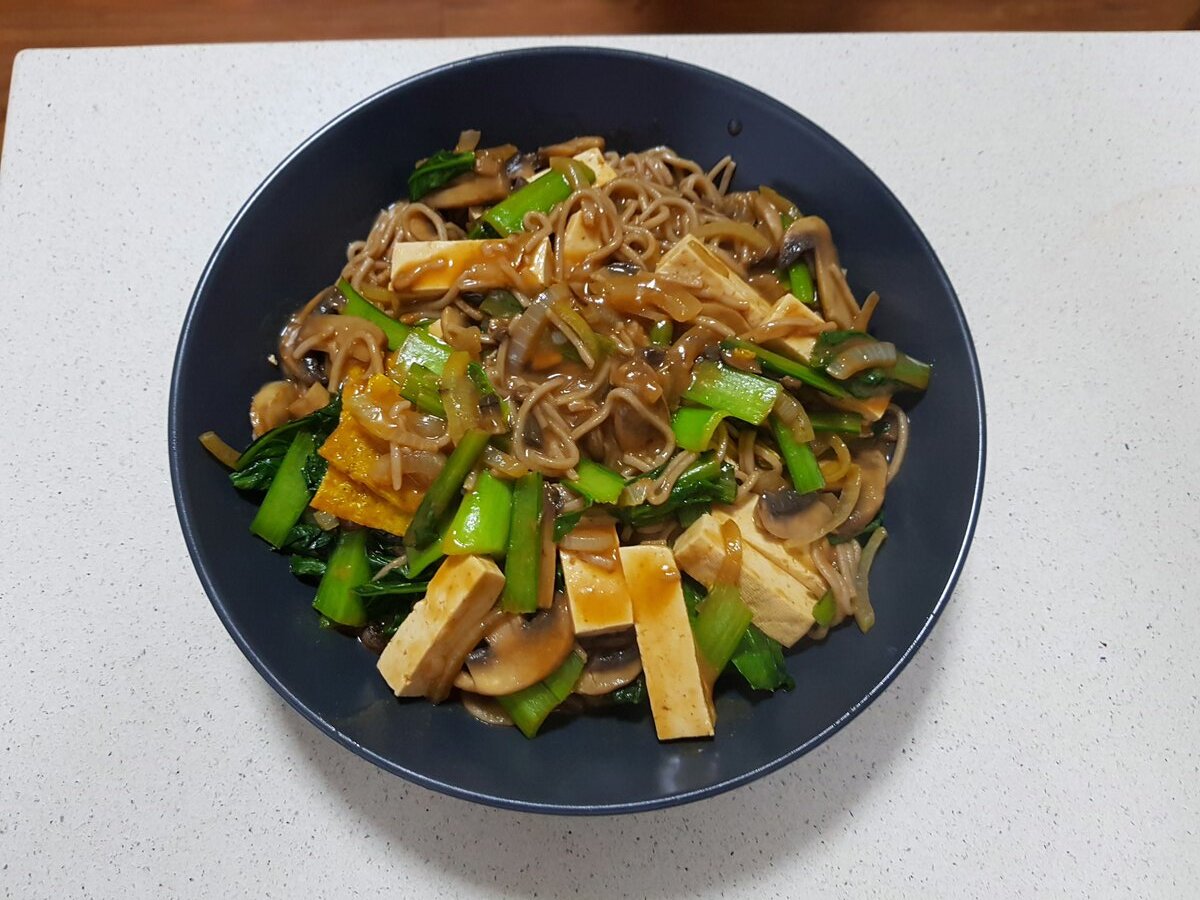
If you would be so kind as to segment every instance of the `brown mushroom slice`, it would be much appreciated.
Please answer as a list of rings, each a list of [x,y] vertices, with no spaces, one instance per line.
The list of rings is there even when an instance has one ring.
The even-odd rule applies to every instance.
[[[783,234],[779,258],[780,266],[787,267],[795,263],[805,251],[812,250],[818,297],[824,317],[844,329],[851,329],[860,309],[849,287],[842,269],[829,227],[824,220],[815,215],[796,219]]]
[[[574,646],[574,634],[565,596],[559,594],[550,609],[527,618],[517,615],[510,616],[489,634],[484,645],[467,656],[466,667],[471,680],[469,690],[487,696],[502,696],[524,689],[544,679],[561,665]]]
[[[859,494],[854,509],[846,520],[835,531],[841,537],[851,537],[857,534],[876,517],[883,503],[886,489],[888,472],[888,463],[882,451],[871,448],[855,455],[855,461],[861,469],[861,481]]]
[[[589,657],[579,681],[574,689],[576,693],[591,696],[604,695],[627,685],[636,679],[642,672],[642,665],[636,642],[623,647],[605,652],[593,652]]]
[[[818,539],[828,532],[834,517],[834,511],[815,494],[802,494],[789,490],[761,494],[756,509],[756,516],[759,523],[766,531],[778,538],[801,544],[807,544]]]
[[[421,202],[434,209],[460,208],[495,203],[507,197],[509,192],[509,180],[499,172],[493,175],[481,175],[473,172],[457,178],[444,187],[429,193],[421,198]]]
[[[509,726],[514,725],[512,719],[499,703],[494,699],[465,691],[461,698],[463,706],[472,717],[485,724],[500,726]]]

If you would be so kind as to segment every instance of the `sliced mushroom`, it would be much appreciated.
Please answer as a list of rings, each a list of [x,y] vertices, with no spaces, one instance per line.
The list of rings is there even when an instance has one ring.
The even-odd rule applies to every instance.
[[[780,266],[787,267],[796,263],[804,252],[812,250],[817,286],[817,295],[825,318],[836,323],[841,329],[851,329],[860,309],[849,287],[842,269],[829,227],[822,218],[814,216],[807,216],[795,220],[784,233],[779,256]]]
[[[466,679],[456,679],[455,684],[486,696],[507,695],[530,686],[545,678],[560,666],[574,646],[574,633],[565,596],[559,594],[551,608],[528,619],[518,615],[509,616],[487,635],[485,644],[467,657],[466,666],[470,679],[469,687]]]
[[[759,524],[771,534],[781,539],[806,544],[818,539],[827,532],[833,519],[833,513],[817,494],[802,494],[789,490],[762,494],[756,507],[756,514]]]
[[[888,463],[883,453],[876,449],[869,449],[855,454],[855,461],[861,469],[861,484],[859,494],[854,509],[844,523],[835,530],[838,535],[844,537],[851,537],[857,534],[876,517],[883,503],[887,483]]]
[[[590,655],[575,689],[576,693],[591,696],[597,696],[610,693],[634,681],[642,673],[642,665],[636,643],[631,643],[623,647],[605,652],[596,652]]]
[[[509,181],[501,171],[491,175],[471,173],[458,177],[440,189],[430,192],[421,198],[423,203],[434,209],[460,208],[495,203],[507,197],[509,192]]]
[[[512,720],[500,704],[492,698],[465,691],[462,695],[462,702],[469,714],[479,721],[490,725],[509,726],[513,724]]]
[[[551,145],[540,147],[538,151],[539,156],[545,159],[556,157],[570,157],[590,149],[598,149],[602,152],[605,148],[605,141],[603,137],[595,136],[579,136],[567,141]]]

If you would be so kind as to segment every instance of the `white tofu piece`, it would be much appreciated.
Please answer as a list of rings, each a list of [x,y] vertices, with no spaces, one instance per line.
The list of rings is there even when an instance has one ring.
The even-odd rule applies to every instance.
[[[643,545],[620,548],[620,555],[632,600],[636,634],[657,736],[661,740],[709,736],[714,734],[715,716],[687,613],[679,571],[671,551],[663,546]]]
[[[806,550],[790,550],[785,542],[764,529],[759,523],[755,511],[758,496],[752,495],[730,506],[714,506],[712,513],[720,522],[730,518],[738,525],[744,545],[751,545],[760,553],[806,587],[815,600],[825,592],[827,585]]]
[[[772,310],[771,304],[724,262],[706,248],[701,239],[689,234],[672,247],[658,262],[654,272],[686,286],[700,297],[736,306],[741,309],[751,325],[756,325],[769,316]]]
[[[608,163],[602,151],[597,148],[591,148],[573,156],[573,159],[586,165],[595,173],[596,177],[593,187],[601,187],[615,179],[617,174]],[[530,181],[536,180],[551,171],[550,167],[537,172],[531,177]]]
[[[609,523],[600,525],[580,525],[571,533],[585,535],[594,534],[610,539],[612,550],[606,553],[589,552],[560,549],[560,556],[569,607],[577,636],[602,634],[620,630],[633,626],[634,621],[631,597],[618,552],[618,542],[615,525]],[[609,559],[610,567],[598,564],[595,558],[602,555]]]
[[[592,187],[602,187],[616,178],[617,174],[608,163],[602,151],[596,147],[583,151],[572,158],[586,165],[597,175]]]
[[[493,561],[484,557],[467,555],[448,557],[430,582],[425,598],[418,602],[387,645],[378,662],[378,669],[397,696],[426,696],[446,681],[449,673],[458,671],[478,640],[478,627],[481,620],[497,601],[504,584],[504,575]]]
[[[824,324],[825,320],[812,309],[790,294],[784,294],[775,304],[765,321],[769,322],[784,319],[803,319],[819,326]],[[816,340],[815,336],[790,335],[765,341],[764,345],[769,349],[796,357],[807,363],[810,359]]]
[[[486,263],[491,255],[509,253],[510,245],[504,240],[422,241],[399,241],[393,244],[391,255],[391,288],[406,299],[419,300],[440,296],[469,268]],[[516,286],[528,290],[536,290],[546,286],[549,276],[549,243],[547,239],[524,258],[517,270],[528,283]],[[494,272],[494,283],[488,283],[486,278],[478,284],[477,289],[514,287],[498,267],[480,269],[482,273]],[[412,277],[413,273],[427,266],[431,268]]]
[[[748,541],[743,541],[742,571],[739,585],[743,601],[750,610],[754,624],[766,634],[786,646],[792,646],[809,631],[813,624],[812,609],[817,599],[805,584],[774,563]],[[725,555],[725,545],[720,529],[720,521],[712,514],[705,514],[679,536],[674,546],[675,559],[689,575],[711,589]]]
[[[567,272],[579,265],[588,255],[601,247],[602,243],[598,234],[587,226],[581,213],[577,212],[571,215],[564,230],[563,243],[561,252]]]

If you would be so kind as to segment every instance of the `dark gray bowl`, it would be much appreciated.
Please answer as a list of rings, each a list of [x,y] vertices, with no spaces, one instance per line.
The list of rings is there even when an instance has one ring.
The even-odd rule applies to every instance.
[[[626,813],[685,802],[733,788],[799,757],[844,725],[882,691],[920,645],[946,602],[962,566],[977,518],[984,470],[984,410],[978,364],[961,308],[938,260],[917,226],[881,181],[841,144],[799,114],[753,89],[712,72],[666,59],[597,49],[562,48],[500,53],[451,64],[392,86],[346,112],[309,139],[273,172],[234,218],[201,277],[181,334],[170,399],[169,450],[175,496],[185,537],[202,583],[231,635],[263,677],[308,720],[356,753],[389,771],[436,790],[492,805],[553,813]],[[932,389],[913,411],[914,434],[907,465],[887,497],[889,537],[872,575],[878,624],[866,637],[850,627],[788,658],[798,689],[756,701],[732,690],[721,695],[716,739],[660,745],[648,718],[609,715],[554,722],[535,740],[477,723],[459,706],[395,700],[374,668],[375,659],[354,641],[318,626],[310,588],[290,577],[286,561],[246,531],[255,508],[231,488],[223,470],[195,440],[209,428],[238,443],[247,439],[247,399],[273,372],[265,359],[287,314],[337,276],[347,241],[365,234],[377,210],[402,194],[415,160],[452,142],[463,127],[480,128],[488,142],[534,147],[580,133],[602,133],[614,148],[634,150],[661,143],[708,164],[731,152],[739,162],[737,185],[771,184],[830,222],[856,293],[877,288],[885,299],[872,329],[936,366]]]

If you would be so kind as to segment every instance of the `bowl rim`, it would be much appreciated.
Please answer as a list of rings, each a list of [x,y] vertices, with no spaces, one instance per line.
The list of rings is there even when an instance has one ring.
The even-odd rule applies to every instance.
[[[274,167],[240,207],[217,242],[201,274],[185,314],[174,357],[168,402],[167,445],[173,498],[187,549],[199,580],[222,624],[260,676],[297,712],[327,736],[383,770],[421,786],[460,799],[515,811],[567,815],[605,815],[644,812],[689,803],[734,789],[789,764],[819,746],[857,717],[891,684],[923,644],[947,604],[963,570],[981,510],[986,464],[986,419],[982,377],[973,338],[958,297],[941,262],[925,234],[885,182],[843,143],[798,111],[762,91],[732,77],[692,63],[640,51],[574,44],[510,49],[464,57],[422,71],[372,93],[335,116],[311,134]],[[696,789],[643,800],[580,804],[531,802],[467,789],[400,765],[351,739],[299,699],[271,670],[233,622],[202,555],[184,486],[178,420],[183,400],[180,387],[184,350],[189,341],[200,302],[219,258],[250,208],[292,161],[350,117],[384,97],[426,79],[495,60],[558,55],[588,57],[653,64],[750,92],[760,102],[800,121],[860,165],[877,184],[886,203],[890,203],[917,235],[952,303],[956,324],[964,336],[978,422],[978,453],[968,521],[945,585],[917,634],[875,686],[827,727],[782,755],[751,770]]]

